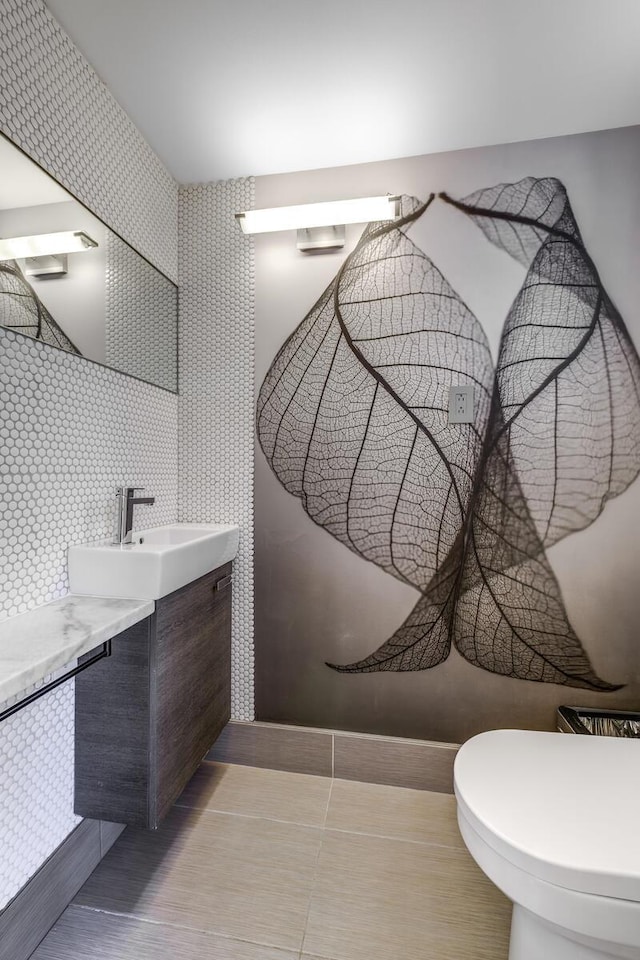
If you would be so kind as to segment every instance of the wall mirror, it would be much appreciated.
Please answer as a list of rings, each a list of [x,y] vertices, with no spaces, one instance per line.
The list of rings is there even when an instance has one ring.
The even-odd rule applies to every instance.
[[[8,139],[0,135],[0,325],[110,367],[173,392],[177,392],[177,287],[94,215]]]

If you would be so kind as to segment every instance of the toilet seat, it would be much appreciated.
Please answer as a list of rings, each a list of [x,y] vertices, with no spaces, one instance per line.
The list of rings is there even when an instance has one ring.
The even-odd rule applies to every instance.
[[[462,746],[456,758],[454,780],[461,821],[501,859],[531,877],[551,886],[582,894],[631,902],[637,910],[640,903],[640,830],[637,823],[640,800],[640,745],[635,740],[514,730],[498,730],[478,735]]]
[[[459,809],[458,818],[461,833],[468,850],[484,873],[514,904],[514,912],[520,910],[531,914],[552,929],[570,937],[577,942],[592,947],[594,943],[606,943],[610,946],[606,957],[614,956],[623,960],[637,960],[640,955],[640,905],[633,901],[579,892],[555,885],[526,872],[501,855],[477,833]],[[560,955],[551,953],[549,960],[558,960]]]

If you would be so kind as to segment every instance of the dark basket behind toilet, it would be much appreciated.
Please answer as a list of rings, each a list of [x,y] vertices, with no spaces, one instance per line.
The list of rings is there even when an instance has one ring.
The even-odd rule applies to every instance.
[[[604,710],[576,707],[562,706],[557,709],[557,727],[560,732],[577,734],[581,734],[631,738],[640,738],[640,712]]]

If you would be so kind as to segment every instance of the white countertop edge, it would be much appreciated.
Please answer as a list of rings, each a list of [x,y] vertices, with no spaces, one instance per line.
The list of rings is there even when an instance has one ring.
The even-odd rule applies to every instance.
[[[0,705],[26,691],[49,675],[154,613],[155,601],[147,600],[70,595],[6,620],[0,623]]]

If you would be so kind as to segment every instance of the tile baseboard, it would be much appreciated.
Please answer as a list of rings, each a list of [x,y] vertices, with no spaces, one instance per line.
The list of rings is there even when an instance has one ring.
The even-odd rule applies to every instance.
[[[333,773],[333,738],[331,732],[315,729],[251,721],[229,721],[205,759],[285,771],[331,777]]]
[[[85,819],[78,825],[44,863],[36,873],[0,913],[0,960],[27,960],[44,938],[125,827],[121,825],[95,820]]]
[[[446,793],[453,793],[453,762],[459,745],[303,727],[257,721],[230,721],[207,756],[208,760],[281,770]]]
[[[342,733],[334,735],[334,778],[359,781],[445,793],[453,794],[453,763],[459,746],[434,742]]]
[[[100,825],[101,858],[103,858],[113,845],[126,827],[124,824],[120,824],[107,821],[99,821]]]

